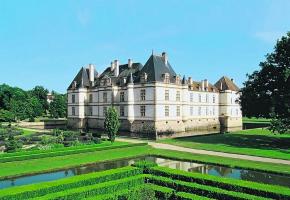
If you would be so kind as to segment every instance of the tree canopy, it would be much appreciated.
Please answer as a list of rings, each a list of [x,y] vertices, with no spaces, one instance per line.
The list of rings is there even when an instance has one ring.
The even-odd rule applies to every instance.
[[[248,79],[244,84],[244,88],[242,90],[241,102],[243,114],[248,117],[262,117],[280,119],[283,121],[290,118],[290,32],[288,32],[287,35],[278,40],[276,44],[272,53],[266,55],[266,60],[260,63],[260,70],[255,71],[251,74],[247,75]]]
[[[117,133],[120,126],[119,117],[117,110],[113,107],[109,107],[106,112],[106,114],[104,123],[105,131],[108,135],[110,141],[113,142],[115,141],[115,138]]]

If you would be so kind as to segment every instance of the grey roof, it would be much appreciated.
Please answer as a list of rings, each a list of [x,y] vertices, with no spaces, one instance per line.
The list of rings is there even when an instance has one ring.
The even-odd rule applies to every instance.
[[[68,89],[72,89],[73,87],[74,82],[76,81],[76,88],[89,87],[90,83],[89,84],[89,79],[87,70],[83,67],[82,67],[74,79],[69,86]]]
[[[226,90],[239,91],[240,90],[239,87],[235,84],[234,83],[232,80],[225,76],[221,77],[215,84],[215,88],[216,86],[218,89],[224,91],[222,90]]]
[[[147,73],[147,82],[150,82],[163,81],[162,79],[162,75],[166,73],[169,73],[171,82],[173,82],[173,79],[176,74],[174,70],[172,68],[169,62],[167,62],[167,66],[164,62],[162,58],[162,56],[152,55],[151,55],[144,66],[141,70],[140,73],[142,74],[143,72]]]

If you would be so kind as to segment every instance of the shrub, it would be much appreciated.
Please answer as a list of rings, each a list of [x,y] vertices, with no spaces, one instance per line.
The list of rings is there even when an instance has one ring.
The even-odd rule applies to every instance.
[[[113,107],[109,107],[106,113],[106,115],[104,123],[105,132],[107,133],[109,138],[111,142],[114,142],[115,140],[116,135],[120,126],[119,118],[117,110]]]
[[[132,165],[132,166],[140,168],[143,170],[143,173],[148,173],[149,168],[159,166],[154,162],[153,162],[145,160],[142,160],[138,161],[133,164]]]
[[[144,185],[142,188],[138,188],[134,189],[128,193],[128,194],[126,199],[129,200],[157,200],[157,198],[155,196],[155,191],[149,186]]]

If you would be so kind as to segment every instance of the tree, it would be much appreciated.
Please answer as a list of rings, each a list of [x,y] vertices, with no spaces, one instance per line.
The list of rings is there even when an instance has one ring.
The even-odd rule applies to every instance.
[[[29,91],[29,95],[30,93],[31,97],[35,97],[38,101],[39,105],[40,103],[39,112],[42,114],[46,112],[46,110],[50,109],[49,108],[49,105],[47,100],[47,96],[49,91],[42,86],[36,86],[31,90]]]
[[[22,144],[16,139],[15,138],[12,133],[10,133],[8,139],[5,143],[5,147],[7,152],[13,152],[20,148],[21,148]]]
[[[12,112],[6,110],[0,109],[0,122],[10,122],[14,121],[14,116]]]
[[[107,110],[104,123],[105,132],[108,134],[109,140],[113,143],[115,140],[116,135],[120,126],[119,118],[117,110],[113,107],[109,107]]]
[[[67,109],[67,99],[66,95],[64,95],[53,92],[54,99],[53,100],[50,104],[49,106],[49,110],[51,117],[56,118],[61,118],[66,117]]]
[[[275,119],[272,124],[274,126],[289,121],[290,117],[290,47],[290,32],[289,32],[279,40],[278,40],[274,48],[274,52],[266,55],[266,60],[260,63],[261,69],[253,72],[251,75],[247,75],[248,79],[244,84],[244,88],[242,88],[241,104],[243,113],[245,116],[252,117],[274,117]],[[276,123],[278,119],[279,123]]]

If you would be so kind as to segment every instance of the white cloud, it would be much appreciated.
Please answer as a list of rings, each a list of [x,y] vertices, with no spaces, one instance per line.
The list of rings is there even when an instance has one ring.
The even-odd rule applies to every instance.
[[[274,43],[284,35],[286,34],[286,32],[278,31],[264,31],[260,32],[257,32],[253,35],[257,38],[267,43],[271,43],[272,44]]]

